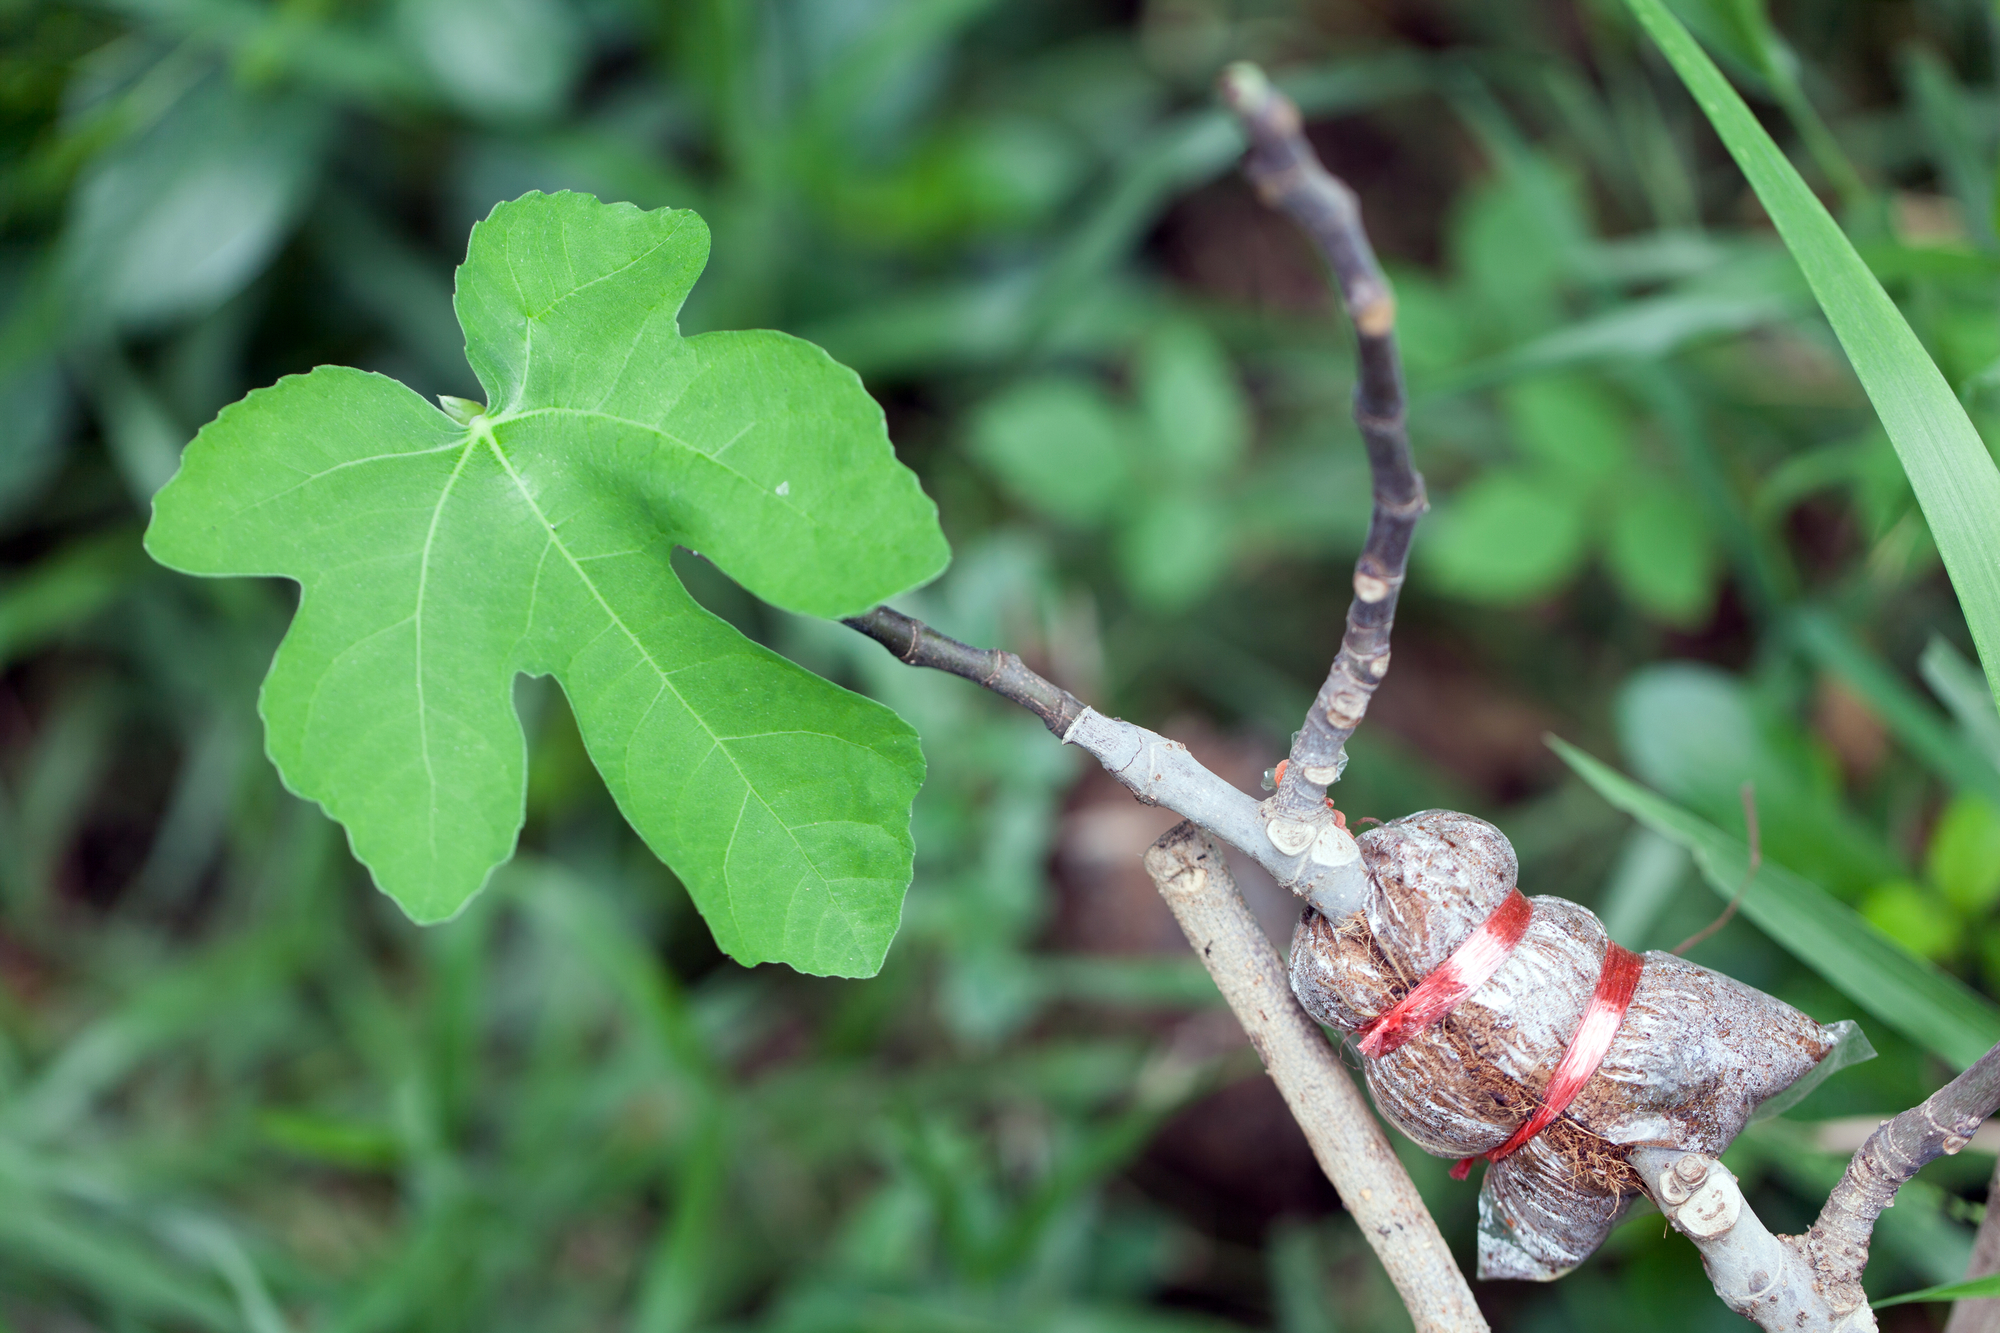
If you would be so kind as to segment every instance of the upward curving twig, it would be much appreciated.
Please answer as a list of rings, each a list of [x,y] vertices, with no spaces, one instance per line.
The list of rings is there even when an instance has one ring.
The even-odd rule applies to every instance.
[[[1344,744],[1357,728],[1390,662],[1390,635],[1415,525],[1427,507],[1426,492],[1409,449],[1404,388],[1395,338],[1395,302],[1368,240],[1354,192],[1324,169],[1303,134],[1300,113],[1255,66],[1237,63],[1224,72],[1220,90],[1251,139],[1244,170],[1266,204],[1284,211],[1312,236],[1332,269],[1356,333],[1358,370],[1353,410],[1370,462],[1373,506],[1367,539],[1354,569],[1353,592],[1340,649],[1295,741],[1272,804],[1277,812],[1294,820],[1314,818],[1346,763]]]

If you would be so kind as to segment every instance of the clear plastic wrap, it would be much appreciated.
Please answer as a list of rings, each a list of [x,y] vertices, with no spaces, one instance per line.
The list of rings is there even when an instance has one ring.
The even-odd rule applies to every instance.
[[[1641,1143],[1719,1154],[1759,1107],[1814,1069],[1843,1036],[1766,994],[1673,955],[1649,951],[1629,1007],[1602,1061],[1563,1113],[1526,1144],[1488,1167],[1480,1196],[1479,1276],[1547,1281],[1571,1270],[1598,1246],[1640,1191],[1626,1152]],[[1533,919],[1503,964],[1450,1011],[1383,1057],[1364,1060],[1367,1082],[1381,1113],[1429,1153],[1461,1159],[1496,1150],[1533,1113],[1593,994],[1609,941],[1594,913],[1560,898],[1532,896]],[[1367,906],[1337,923],[1307,908],[1295,932],[1291,954],[1292,987],[1308,1013],[1352,1034],[1396,1003],[1486,921],[1516,887],[1517,859],[1503,834],[1480,819],[1451,811],[1424,811],[1371,830],[1358,839],[1372,878]]]

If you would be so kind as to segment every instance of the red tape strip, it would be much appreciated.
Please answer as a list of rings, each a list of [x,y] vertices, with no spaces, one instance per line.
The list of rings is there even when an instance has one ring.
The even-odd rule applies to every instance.
[[[1459,1160],[1449,1172],[1453,1179],[1465,1180],[1475,1159],[1497,1162],[1516,1151],[1561,1115],[1598,1069],[1625,1018],[1643,970],[1643,958],[1609,940],[1595,992],[1553,1074],[1536,1111],[1499,1148]]]
[[[1471,935],[1396,1004],[1360,1028],[1358,1048],[1365,1057],[1379,1058],[1393,1052],[1428,1026],[1447,1015],[1466,995],[1480,986],[1496,972],[1526,932],[1532,918],[1532,905],[1515,888]]]

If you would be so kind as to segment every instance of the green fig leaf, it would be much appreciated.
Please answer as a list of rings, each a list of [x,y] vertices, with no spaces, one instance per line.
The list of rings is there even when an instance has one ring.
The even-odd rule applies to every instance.
[[[670,568],[674,546],[693,548],[770,604],[827,618],[856,612],[933,577],[949,559],[932,504],[892,453],[881,412],[854,375],[808,343],[771,331],[680,336],[676,314],[707,259],[708,229],[691,211],[641,209],[568,192],[503,203],[473,231],[455,302],[487,404],[433,406],[393,379],[335,366],[288,378],[227,408],[189,444],[178,473],[156,498],[146,547],[160,562],[191,574],[287,576],[301,585],[300,605],[261,692],[269,752],[289,785],[337,818],[378,884],[420,923],[456,914],[511,854],[524,817],[526,746],[511,694],[518,674],[554,675],[567,696],[590,754],[626,818],[687,886],[722,948],[743,963],[779,960],[810,972],[855,975],[877,971],[896,926],[911,867],[909,809],[924,770],[915,732],[887,709],[824,681],[749,640],[695,603]]]

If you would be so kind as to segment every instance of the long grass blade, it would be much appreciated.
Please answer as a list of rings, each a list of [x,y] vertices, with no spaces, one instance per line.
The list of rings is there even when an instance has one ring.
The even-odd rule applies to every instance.
[[[1989,688],[2000,698],[2000,473],[1959,401],[1908,324],[1842,230],[1696,41],[1660,0],[1626,0],[1630,8],[1690,90],[1749,181],[1812,288],[1895,447],[1912,484],[1955,589],[1985,670]]]
[[[1958,1068],[1969,1066],[2000,1040],[2000,1008],[1957,980],[1899,947],[1854,911],[1811,882],[1767,859],[1742,893],[1741,913],[1870,1015]],[[1599,795],[1655,832],[1687,848],[1713,888],[1727,900],[1743,883],[1750,860],[1745,844],[1636,783],[1577,748],[1551,736],[1548,743]]]

